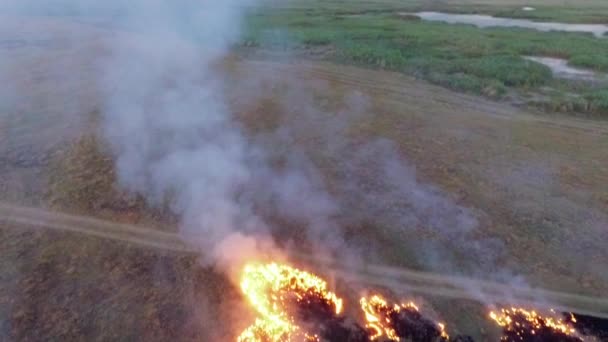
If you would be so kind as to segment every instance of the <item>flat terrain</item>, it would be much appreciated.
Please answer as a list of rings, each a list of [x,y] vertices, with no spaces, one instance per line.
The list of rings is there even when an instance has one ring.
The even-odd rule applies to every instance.
[[[344,233],[376,263],[537,287],[579,295],[604,296],[608,291],[608,250],[608,122],[555,113],[549,115],[449,89],[399,72],[285,56],[269,49],[247,58],[231,57],[223,65],[228,76],[227,94],[244,127],[253,139],[283,123],[293,133],[289,145],[274,145],[288,153],[291,146],[303,150],[319,169],[326,184],[341,201],[345,216],[370,210],[365,222],[347,226]],[[232,336],[249,316],[238,307],[238,296],[223,277],[199,266],[195,257],[71,233],[23,230],[33,222],[16,222],[0,222],[0,339],[37,340],[45,336],[57,339],[166,340],[178,336],[185,340],[217,340]],[[0,79],[13,93],[0,104],[0,201],[54,209],[144,226],[154,221],[156,230],[176,231],[170,217],[155,221],[155,213],[134,200],[125,200],[114,182],[110,158],[104,155],[103,147],[95,148],[86,141],[79,150],[79,138],[96,134],[100,102],[95,80],[98,75],[97,62],[107,54],[107,42],[123,32],[57,18],[0,19]],[[370,191],[367,184],[395,187],[374,174],[374,156],[362,167],[344,172],[348,148],[379,138],[391,141],[408,167],[403,179],[416,182],[394,192],[386,189],[381,205],[349,201],[350,192]],[[409,215],[401,193],[409,191],[440,197],[435,207],[414,208],[414,219],[450,211],[443,198],[472,212],[477,220],[472,230],[463,232],[464,241],[426,234],[424,227],[410,229],[400,219]],[[459,306],[425,297],[455,329],[489,340],[488,333],[470,322],[484,311],[463,315],[462,307],[476,307],[466,301]],[[339,136],[346,147],[332,148],[329,128],[335,116],[347,123]],[[107,233],[149,242],[150,237],[125,234],[112,225]],[[344,178],[364,179],[360,189],[344,189]],[[435,249],[446,250],[445,254],[429,255]],[[234,303],[218,302],[218,298],[234,299]],[[602,1],[589,2],[589,6],[602,6]],[[74,73],[64,74],[66,63]],[[476,258],[481,250],[488,259]],[[478,5],[476,1],[464,1],[465,5]]]

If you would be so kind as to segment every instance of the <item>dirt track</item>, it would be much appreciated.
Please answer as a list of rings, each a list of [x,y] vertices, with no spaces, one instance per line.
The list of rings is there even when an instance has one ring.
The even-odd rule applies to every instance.
[[[533,303],[538,306],[578,312],[608,318],[608,298],[596,298],[539,289],[517,288],[480,280],[455,277],[376,265],[363,265],[355,267],[348,267],[330,260],[325,260],[301,254],[293,253],[292,257],[297,261],[310,262],[335,276],[357,283],[386,287],[398,292],[424,294],[452,298],[477,300],[481,303],[504,300],[511,304],[519,303],[523,305]],[[33,208],[20,207],[5,203],[0,203],[0,225],[7,227],[14,227],[18,229],[48,229],[61,230],[131,243],[147,247],[182,253],[197,253],[195,248],[188,247],[177,234],[165,233],[132,225],[120,224],[87,217],[70,215]]]

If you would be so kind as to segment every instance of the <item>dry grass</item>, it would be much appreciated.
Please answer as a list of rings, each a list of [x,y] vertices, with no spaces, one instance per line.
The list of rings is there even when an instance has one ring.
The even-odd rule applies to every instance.
[[[0,320],[4,325],[0,334],[6,340],[30,341],[49,340],[134,341],[165,341],[169,340],[198,341],[224,339],[232,334],[230,320],[223,321],[231,312],[220,307],[219,297],[226,300],[220,304],[228,304],[239,298],[230,284],[221,276],[210,269],[201,268],[195,257],[177,255],[142,249],[126,244],[58,232],[22,232],[8,228],[0,228],[0,269],[1,273],[0,300],[3,309],[0,313]]]
[[[150,208],[143,197],[124,191],[118,183],[114,167],[114,162],[102,139],[91,133],[82,136],[68,144],[64,150],[55,156],[49,168],[49,176],[47,196],[47,201],[52,207],[64,211],[90,215],[115,221],[136,224],[143,224],[147,226],[163,230],[176,231],[176,217],[165,208]]]
[[[261,77],[267,70],[284,84],[282,89],[292,87],[301,89],[324,80],[327,87],[317,87],[329,104],[328,108],[344,108],[343,96],[357,91],[369,96],[372,106],[367,110],[370,114],[350,128],[350,133],[342,137],[348,147],[378,137],[385,137],[397,143],[401,153],[416,169],[419,181],[438,185],[460,203],[479,212],[480,222],[477,235],[482,238],[497,238],[505,243],[506,258],[501,259],[502,265],[526,276],[531,283],[551,288],[601,294],[608,284],[597,269],[593,275],[575,272],[589,262],[587,253],[581,254],[581,246],[595,253],[594,263],[601,264],[608,256],[603,252],[601,223],[606,221],[608,208],[601,198],[606,192],[607,169],[596,166],[598,161],[608,158],[605,138],[608,127],[603,123],[559,117],[540,118],[512,107],[457,94],[394,74],[319,63],[290,67],[273,63],[245,63],[240,71],[243,79]],[[352,233],[371,246],[381,246],[382,260],[412,267],[412,256],[401,236],[384,236],[379,232],[392,230],[370,222],[351,227]],[[327,146],[315,136],[320,132],[303,129],[294,138],[299,147],[305,149],[322,171],[331,189],[335,177],[340,177],[340,164],[327,156]],[[262,110],[248,116],[259,127],[274,127],[273,119],[278,116],[298,118],[305,115],[305,105],[299,104],[287,108],[275,104],[261,106]],[[282,113],[267,113],[278,108]],[[325,119],[318,117],[319,122],[323,125]],[[580,287],[584,277],[586,286]]]
[[[106,152],[102,151],[103,146],[94,134],[81,137],[69,145],[63,153],[57,156],[53,166],[51,166],[49,185],[49,199],[52,204],[59,207],[74,207],[81,210],[90,211],[97,210],[120,197],[115,183],[116,177],[112,160]]]

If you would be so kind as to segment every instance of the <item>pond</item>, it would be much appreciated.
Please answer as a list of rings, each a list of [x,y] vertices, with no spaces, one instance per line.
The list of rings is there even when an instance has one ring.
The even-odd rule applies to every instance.
[[[443,22],[453,24],[469,24],[474,25],[480,28],[495,27],[515,27],[533,29],[544,32],[555,31],[592,33],[595,37],[603,37],[608,31],[608,25],[600,24],[576,24],[552,22],[537,22],[525,19],[500,18],[487,15],[469,14],[455,14],[439,12],[420,12],[412,13],[402,12],[401,15],[415,15],[423,20]]]
[[[545,65],[550,68],[554,75],[559,78],[578,80],[597,81],[604,80],[606,79],[606,75],[599,74],[591,70],[573,67],[568,65],[568,61],[565,59],[548,57],[528,56],[523,56],[523,58]]]

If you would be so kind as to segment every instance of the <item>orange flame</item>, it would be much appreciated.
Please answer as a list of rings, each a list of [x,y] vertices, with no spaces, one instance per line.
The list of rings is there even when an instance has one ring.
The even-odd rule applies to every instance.
[[[308,341],[316,341],[320,339],[315,335],[311,335],[301,331],[300,327],[295,323],[295,318],[290,314],[288,309],[289,303],[301,303],[305,298],[304,294],[315,294],[324,300],[334,308],[336,315],[342,311],[342,300],[327,289],[327,283],[322,279],[312,274],[289,266],[276,263],[268,264],[249,264],[245,266],[241,280],[241,289],[250,303],[260,316],[253,325],[246,329],[238,338],[237,342],[258,342],[267,341],[276,342],[293,340],[297,335]]]
[[[366,321],[366,327],[371,331],[370,339],[375,340],[385,335],[389,339],[393,341],[399,341],[400,339],[393,327],[393,323],[391,320],[391,315],[402,311],[403,310],[412,310],[418,312],[419,310],[418,306],[413,302],[403,303],[400,305],[394,303],[391,307],[384,298],[377,294],[368,298],[363,296],[360,300],[361,307],[364,312]],[[441,323],[437,323],[437,326],[440,332],[441,337],[447,340],[449,337],[445,331],[445,325]]]
[[[561,318],[547,317],[542,316],[533,310],[529,311],[522,308],[517,308],[513,307],[511,308],[501,309],[500,314],[493,311],[490,312],[489,317],[505,330],[514,332],[519,335],[524,327],[513,318],[517,316],[522,318],[529,323],[532,329],[531,332],[533,334],[542,328],[549,328],[566,335],[576,335],[576,330],[562,320]]]

